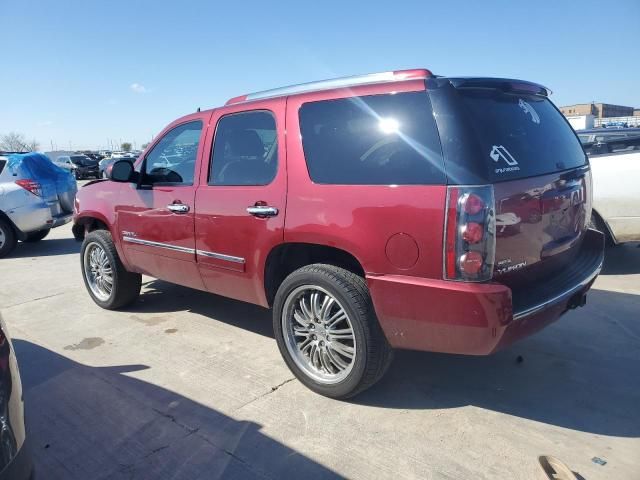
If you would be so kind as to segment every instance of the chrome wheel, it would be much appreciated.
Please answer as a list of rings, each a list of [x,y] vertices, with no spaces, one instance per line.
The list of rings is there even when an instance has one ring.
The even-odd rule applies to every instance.
[[[4,231],[0,226],[0,248],[2,248],[6,241],[6,236]]]
[[[356,352],[356,341],[351,321],[345,309],[335,297],[323,288],[313,285],[303,285],[293,290],[286,299],[281,317],[283,335],[287,349],[297,366],[305,372],[308,376],[321,383],[328,384],[338,383],[347,377],[353,368]]]
[[[113,288],[113,270],[106,253],[102,246],[97,243],[93,242],[86,246],[84,253],[84,273],[88,284],[93,294],[101,301],[106,301],[110,298]]]

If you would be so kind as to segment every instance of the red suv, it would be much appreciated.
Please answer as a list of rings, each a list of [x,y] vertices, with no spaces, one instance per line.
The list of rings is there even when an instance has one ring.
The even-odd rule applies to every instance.
[[[548,98],[548,89],[533,83],[510,79],[440,77],[426,70],[406,70],[316,82],[246,95],[229,100],[225,106],[188,115],[170,124],[134,163],[125,159],[114,163],[109,180],[90,183],[77,196],[74,235],[83,241],[81,254],[82,272],[89,294],[99,306],[112,310],[132,303],[139,294],[142,274],[274,309],[273,324],[279,349],[292,372],[308,387],[329,397],[344,398],[357,394],[380,379],[391,361],[393,348],[485,355],[536,331],[585,302],[585,295],[599,272],[603,258],[603,235],[587,228],[591,212],[591,172],[577,135]]]

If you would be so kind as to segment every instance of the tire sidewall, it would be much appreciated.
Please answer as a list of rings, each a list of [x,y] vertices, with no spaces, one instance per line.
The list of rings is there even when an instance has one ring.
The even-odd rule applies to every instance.
[[[0,258],[4,257],[13,251],[17,243],[17,239],[14,231],[12,227],[9,223],[2,219],[0,219],[0,227],[4,234],[5,240],[0,249]]]
[[[80,253],[81,269],[82,277],[86,288],[90,296],[95,303],[101,307],[107,309],[111,308],[117,296],[119,285],[118,270],[116,267],[117,264],[115,259],[112,254],[107,241],[100,236],[89,233],[83,241]],[[85,268],[85,252],[88,247],[94,243],[99,245],[103,250],[107,256],[111,265],[113,281],[112,290],[108,299],[104,301],[96,297],[92,290],[86,277]]]
[[[345,397],[357,389],[365,373],[366,368],[368,345],[371,340],[367,326],[367,321],[358,310],[353,301],[340,286],[331,281],[324,273],[305,271],[307,272],[294,272],[283,282],[277,292],[273,310],[273,324],[275,337],[280,351],[287,365],[297,378],[305,385],[312,390],[323,395],[336,398]],[[291,357],[284,339],[285,334],[282,327],[282,317],[283,309],[287,299],[293,290],[304,285],[312,285],[322,287],[333,295],[339,302],[345,310],[351,322],[356,342],[356,353],[355,362],[351,371],[345,379],[335,384],[322,384],[311,378],[301,369],[297,365]]]

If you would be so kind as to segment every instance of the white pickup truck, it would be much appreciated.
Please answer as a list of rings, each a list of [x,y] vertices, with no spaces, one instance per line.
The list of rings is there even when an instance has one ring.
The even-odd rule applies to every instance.
[[[583,145],[588,154],[592,170],[593,186],[593,207],[592,224],[606,234],[610,243],[615,244],[633,241],[640,241],[640,135],[623,138],[614,138],[585,143]]]

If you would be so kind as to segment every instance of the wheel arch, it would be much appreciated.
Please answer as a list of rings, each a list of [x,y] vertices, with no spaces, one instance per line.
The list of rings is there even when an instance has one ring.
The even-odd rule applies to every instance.
[[[304,266],[316,263],[323,263],[343,268],[355,274],[364,278],[365,271],[361,263],[355,255],[348,251],[337,247],[321,244],[297,242],[289,242],[277,245],[270,251],[265,261],[264,274],[264,287],[267,304],[272,307],[277,291],[283,280],[292,272]]]
[[[615,235],[611,229],[609,225],[604,218],[596,209],[597,208],[592,208],[592,215],[596,217],[596,220],[599,225],[598,226],[603,228],[603,232],[608,238],[612,245],[616,245],[619,243],[617,240]]]
[[[86,233],[96,230],[107,230],[114,234],[109,227],[109,222],[105,217],[97,212],[92,212],[80,215],[75,220],[72,229],[73,234],[76,240],[81,241],[83,240]]]

